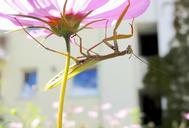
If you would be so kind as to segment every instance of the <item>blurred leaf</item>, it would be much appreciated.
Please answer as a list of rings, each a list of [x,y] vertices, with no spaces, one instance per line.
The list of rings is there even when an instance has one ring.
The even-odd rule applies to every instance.
[[[16,114],[17,116],[17,109],[13,108],[10,110],[10,114],[15,116]]]
[[[133,108],[131,112],[130,112],[132,119],[132,123],[135,124],[141,124],[141,118],[140,120],[141,114],[140,110],[137,106],[137,108]]]

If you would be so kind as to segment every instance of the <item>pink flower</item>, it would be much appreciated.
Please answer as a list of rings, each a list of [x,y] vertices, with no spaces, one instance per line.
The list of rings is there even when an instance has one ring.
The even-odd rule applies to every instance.
[[[134,124],[130,126],[132,127],[130,128],[143,128],[138,124]]]
[[[94,111],[89,111],[88,114],[89,117],[94,118],[98,118],[99,115],[98,112]]]
[[[184,119],[189,120],[189,113],[186,113],[182,116],[184,116]]]
[[[87,27],[100,27],[111,26],[113,22],[117,19],[128,4],[128,0],[68,0],[66,5],[65,2],[67,0],[2,0],[0,6],[0,30],[12,30],[20,28],[22,26],[31,28],[31,33],[34,27],[39,28],[38,35],[47,35],[51,33],[55,34],[58,36],[65,36],[65,34],[72,34],[80,28],[93,21],[97,21],[92,23]],[[130,6],[128,12],[123,19],[129,19],[134,18],[142,14],[147,8],[151,0],[130,0]],[[65,3],[65,10],[63,9]]]
[[[54,109],[58,109],[59,103],[57,102],[53,102],[52,106]]]
[[[112,106],[111,103],[104,103],[106,104],[102,104],[101,107],[102,110],[107,110],[111,109]]]
[[[117,118],[122,119],[126,118],[128,116],[129,112],[129,110],[128,109],[125,109],[118,111],[115,115]]]
[[[12,122],[9,124],[9,128],[23,128],[23,124],[19,122]]]
[[[80,106],[79,107],[75,107],[73,110],[73,113],[78,114],[82,113],[83,111],[84,113],[84,107]]]
[[[111,120],[110,119],[109,124],[112,126],[116,126],[120,125],[121,122],[117,119],[115,118]]]

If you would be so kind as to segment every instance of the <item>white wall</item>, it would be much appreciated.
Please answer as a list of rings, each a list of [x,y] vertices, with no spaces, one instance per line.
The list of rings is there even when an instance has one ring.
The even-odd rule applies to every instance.
[[[176,0],[163,0],[165,1],[159,0],[157,4],[158,6],[158,26],[159,42],[159,50],[160,56],[164,56],[169,52],[170,48],[170,43],[173,38],[175,34],[174,27],[173,29],[174,11],[174,1]]]

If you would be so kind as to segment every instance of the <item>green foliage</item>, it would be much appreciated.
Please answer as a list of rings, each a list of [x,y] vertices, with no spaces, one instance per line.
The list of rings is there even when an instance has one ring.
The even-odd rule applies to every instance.
[[[18,123],[22,124],[24,128],[31,128],[29,127],[38,128],[42,128],[44,127],[45,119],[46,119],[40,112],[40,111],[37,106],[36,106],[31,103],[27,103],[26,105],[21,108],[6,108],[1,105],[0,110],[0,118],[2,118],[2,120],[0,122],[0,128],[8,128],[8,126],[12,123]],[[32,126],[33,125],[35,126]]]
[[[171,80],[168,76],[168,71],[166,71],[167,69],[165,68],[165,64],[164,64],[165,62],[160,58],[156,56],[154,57],[150,57],[148,61],[149,61],[148,71],[145,76],[143,80],[144,83],[147,89],[148,93],[150,93],[152,95],[154,94],[159,95],[163,95],[168,93],[169,89],[166,87],[170,84]]]
[[[163,121],[165,125],[165,128],[171,126],[172,122],[178,122],[182,120],[182,114],[185,112],[189,112],[189,104],[188,100],[189,94],[189,65],[188,67],[189,61],[189,7],[189,1],[187,0],[177,0],[175,3],[175,16],[174,23],[173,23],[176,33],[174,38],[171,43],[171,49],[169,53],[164,57],[151,57],[149,60],[149,64],[148,71],[145,76],[144,78],[144,82],[146,90],[152,95],[157,94],[160,96],[163,96],[167,98],[168,102],[168,109],[165,114],[164,112],[164,117]],[[154,69],[153,67],[155,67],[160,70],[158,70]]]

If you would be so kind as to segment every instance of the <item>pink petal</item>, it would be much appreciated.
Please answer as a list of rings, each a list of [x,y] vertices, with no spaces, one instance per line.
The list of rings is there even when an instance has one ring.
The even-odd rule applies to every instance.
[[[22,0],[10,0],[7,2],[3,2],[3,6],[5,6],[11,8],[13,9],[11,10],[15,10],[14,11],[7,13],[6,13],[7,9],[7,8],[0,9],[0,13],[6,14],[16,14],[20,13],[25,15],[36,16],[40,16],[40,18],[47,16],[51,13],[48,13],[52,10],[57,10],[57,9],[54,5],[49,2],[45,2],[44,0],[28,0],[27,2]]]
[[[27,2],[22,0],[10,0],[8,1],[2,2],[3,6],[6,6],[6,8],[1,8],[0,11],[0,19],[1,19],[6,22],[1,23],[0,28],[4,30],[14,29],[18,28],[19,25],[20,27],[20,23],[24,26],[46,26],[43,22],[35,20],[34,20],[30,18],[17,17],[17,19],[21,22],[19,23],[15,20],[13,16],[9,15],[10,14],[18,14],[18,12],[22,13],[23,15],[27,15],[36,17],[43,18],[47,16],[53,16],[50,14],[52,10],[56,10],[55,6],[46,2],[43,2],[46,0],[40,0],[40,3],[39,0],[28,0]],[[8,11],[9,13],[7,14],[3,12],[7,12],[7,9],[5,9],[9,7],[10,8],[14,8],[10,11]],[[29,8],[31,9],[28,9]]]
[[[97,0],[90,0],[90,2],[87,7],[86,7],[84,11],[87,12],[92,10],[96,10],[98,8],[102,6],[110,0],[99,0],[101,1]]]
[[[65,0],[26,0],[28,1],[20,0],[9,0],[5,1],[2,1],[1,5],[0,6],[0,19],[6,20],[6,22],[4,22],[0,25],[0,29],[9,29],[18,27],[21,25],[17,22],[16,22],[13,16],[6,14],[20,14],[37,17],[43,19],[48,16],[59,16],[59,15],[62,11]],[[66,9],[66,13],[72,11],[75,13],[88,13],[89,11],[93,11],[87,18],[83,20],[82,25],[84,25],[92,21],[99,19],[106,19],[106,20],[93,23],[88,27],[101,27],[112,26],[112,23],[119,18],[119,17],[128,4],[128,0],[81,0],[83,1],[75,0],[68,0],[67,8]],[[142,14],[147,8],[149,6],[150,0],[130,0],[131,2],[131,6],[130,6],[128,11],[124,18],[125,19],[129,19],[134,18]],[[29,18],[17,17],[17,18],[21,23],[24,26],[47,26],[43,22],[35,20]]]
[[[5,14],[0,13],[0,17],[1,17],[0,19],[3,18],[8,22],[2,22],[0,26],[0,28],[4,30],[9,30],[5,28],[7,27],[8,29],[9,27],[8,25],[14,26],[16,29],[16,26],[21,26],[20,24],[21,22],[22,26],[45,26],[45,24],[43,22],[35,20],[29,18],[25,18],[17,17],[16,16],[17,20],[15,18],[15,16],[7,15],[3,15]],[[10,21],[12,22],[9,22]]]
[[[11,21],[8,16],[0,13],[0,21],[1,21],[0,25],[0,29],[3,30],[14,30],[20,28],[18,26],[11,22]]]
[[[128,4],[128,1],[125,1],[125,2],[121,4],[121,5],[117,7],[99,14],[97,14],[99,13],[95,14],[96,9],[93,14],[92,12],[91,15],[88,16],[85,20],[85,21],[87,20],[91,20],[91,21],[95,19],[108,19],[110,23],[111,22],[114,20],[118,19],[121,14],[125,8]],[[131,19],[136,17],[142,14],[146,10],[149,5],[150,1],[148,0],[131,0],[131,4],[127,13],[124,18],[125,19]],[[100,25],[98,25],[94,24],[90,26],[94,27],[104,27],[104,24]]]
[[[93,23],[88,26],[88,27],[97,28],[103,28],[111,26],[113,26],[112,23],[113,21],[112,20],[108,20],[104,19],[104,20]],[[92,19],[84,19],[83,23],[82,21],[82,26],[84,26],[84,25],[93,21],[95,20]]]
[[[19,12],[16,10],[8,4],[6,4],[8,3],[4,0],[2,2],[1,0],[0,8],[0,12],[4,14],[16,14]]]
[[[27,3],[29,2],[17,0],[10,0],[12,1],[8,0],[10,1],[6,1],[7,5],[8,5],[12,8],[18,11],[19,12],[24,13],[30,11],[33,11],[29,9],[31,9],[31,6]]]
[[[90,12],[88,11],[93,11],[87,18],[86,20],[91,19],[91,20],[98,19],[107,19],[111,22],[110,20],[114,20],[118,19],[121,14],[128,4],[128,0],[99,0],[88,0],[88,5],[83,7],[79,7],[82,8],[79,10],[85,13]],[[136,17],[140,15],[146,10],[150,3],[150,0],[130,0],[131,4],[127,13],[124,18],[127,19],[135,18]],[[77,2],[77,0],[74,1]],[[83,9],[84,8],[86,9]]]

